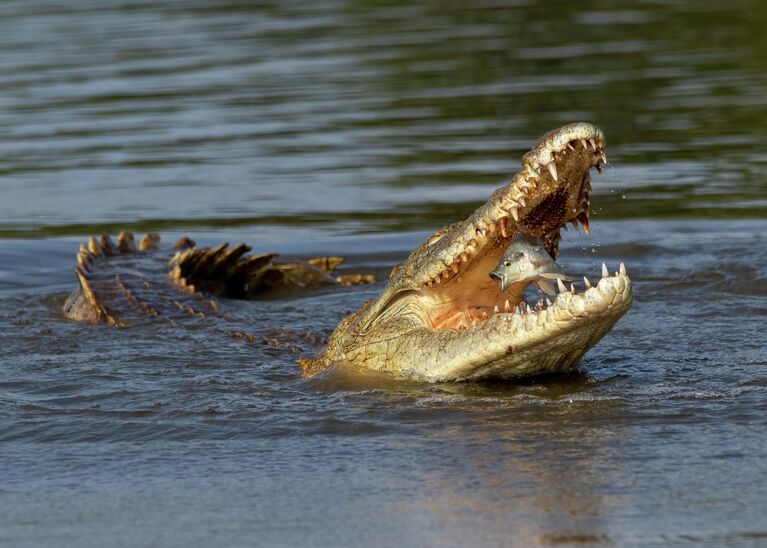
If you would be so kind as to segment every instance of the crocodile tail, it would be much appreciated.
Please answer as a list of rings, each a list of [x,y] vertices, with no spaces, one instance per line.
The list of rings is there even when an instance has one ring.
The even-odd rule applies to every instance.
[[[100,291],[96,288],[100,263],[109,257],[137,252],[132,233],[124,232],[119,235],[116,245],[105,232],[98,240],[92,236],[85,244],[81,244],[76,256],[77,265],[74,269],[79,286],[69,297],[64,307],[65,314],[70,318],[97,323],[103,322],[116,327],[124,327],[125,323],[111,309],[99,295]],[[152,241],[159,241],[159,237],[155,234],[148,235]]]
[[[179,287],[167,278],[168,254],[159,249],[160,237],[155,233],[144,234],[137,247],[133,233],[123,232],[118,236],[116,244],[106,233],[98,238],[92,237],[79,248],[76,257],[77,264],[74,271],[79,285],[71,294],[64,305],[64,313],[68,318],[95,323],[105,323],[111,326],[121,327],[155,318],[173,322],[203,317],[210,312],[218,309],[216,303],[191,290],[179,291]]]
[[[246,298],[265,289],[268,279],[275,280],[281,276],[279,269],[273,262],[277,254],[264,254],[253,256],[244,256],[252,249],[243,243],[231,248],[227,242],[215,247],[179,246],[177,242],[177,247],[181,248],[170,261],[169,279],[187,291],[200,291],[219,296],[231,298]]]
[[[300,288],[326,284],[337,284],[348,285],[375,281],[371,275],[346,275],[333,277],[334,269],[343,262],[343,258],[334,256],[312,258],[306,261],[276,262],[277,254],[270,253],[250,256],[246,255],[252,248],[242,243],[231,248],[227,242],[216,247],[196,247],[193,242],[184,239],[176,243],[178,250],[171,260],[169,278],[185,290],[200,291],[218,296],[239,299],[253,298],[271,290],[283,288]]]

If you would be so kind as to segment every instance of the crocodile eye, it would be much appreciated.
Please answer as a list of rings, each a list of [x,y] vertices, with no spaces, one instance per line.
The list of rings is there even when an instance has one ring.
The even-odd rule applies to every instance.
[[[511,264],[509,260],[505,260],[503,264],[505,265],[503,266],[509,267]]]

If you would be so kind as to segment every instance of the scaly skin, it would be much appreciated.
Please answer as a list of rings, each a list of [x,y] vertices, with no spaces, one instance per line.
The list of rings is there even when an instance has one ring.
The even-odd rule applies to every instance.
[[[392,271],[389,282],[379,298],[341,320],[320,357],[298,360],[306,375],[315,375],[334,365],[348,365],[382,371],[398,377],[432,381],[448,381],[491,378],[509,379],[570,370],[585,352],[600,340],[630,307],[632,299],[631,282],[623,267],[611,277],[604,266],[600,282],[580,293],[562,286],[554,303],[531,310],[522,298],[527,283],[513,284],[503,295],[489,274],[515,233],[524,232],[542,238],[553,257],[557,255],[561,229],[567,222],[580,223],[588,233],[590,168],[601,170],[606,161],[602,131],[589,124],[577,122],[546,134],[523,158],[522,167],[512,180],[465,220],[439,230]],[[275,264],[272,254],[245,258],[246,246],[197,249],[190,241],[179,242],[182,248],[158,277],[156,260],[146,275],[161,279],[158,285],[133,283],[134,290],[127,290],[123,278],[112,272],[124,260],[131,264],[130,272],[135,273],[131,235],[125,235],[115,245],[105,237],[80,251],[76,271],[81,285],[65,305],[65,313],[71,318],[120,326],[127,325],[121,312],[126,306],[156,316],[186,314],[186,318],[215,314],[216,306],[199,292],[235,298],[246,298],[277,286],[303,286],[335,281],[328,274],[341,259],[323,258],[304,263]],[[363,283],[372,280],[362,275],[336,278],[337,283]],[[168,285],[180,290],[186,300],[168,298]],[[138,300],[137,289],[160,287]],[[145,240],[147,252],[152,250],[158,242]]]
[[[588,232],[590,167],[601,170],[605,162],[603,132],[589,124],[577,122],[546,134],[523,158],[522,167],[510,182],[465,220],[438,231],[393,270],[388,284],[380,297],[344,319],[335,330],[324,353],[318,358],[300,362],[309,375],[338,363],[384,371],[394,375],[432,381],[496,378],[507,379],[570,370],[581,356],[602,338],[631,306],[632,296],[631,283],[623,267],[611,278],[603,268],[603,277],[596,286],[576,295],[567,290],[560,293],[553,304],[531,312],[526,304],[518,309],[526,283],[515,285],[501,296],[497,283],[488,276],[516,232],[526,232],[543,238],[551,255],[557,257],[560,229],[568,222],[581,222]]]

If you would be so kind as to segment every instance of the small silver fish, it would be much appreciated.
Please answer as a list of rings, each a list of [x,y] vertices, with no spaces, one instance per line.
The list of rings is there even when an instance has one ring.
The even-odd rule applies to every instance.
[[[559,266],[546,250],[543,240],[530,235],[516,234],[513,238],[494,270],[490,273],[491,277],[498,280],[501,292],[512,284],[527,281],[533,281],[540,290],[550,295],[557,295],[552,280],[559,279],[565,281],[571,281],[561,270]]]

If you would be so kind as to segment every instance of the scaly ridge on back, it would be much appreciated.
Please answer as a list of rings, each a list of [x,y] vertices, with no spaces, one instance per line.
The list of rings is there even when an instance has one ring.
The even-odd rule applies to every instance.
[[[160,249],[160,236],[155,233],[144,234],[137,249],[133,233],[121,232],[115,244],[107,233],[98,238],[92,237],[78,249],[76,271],[79,287],[69,298],[64,308],[65,314],[73,319],[122,327],[152,318],[175,323],[193,318],[200,319],[219,309],[217,303],[206,295],[235,298],[255,298],[271,290],[282,288],[301,288],[323,284],[365,283],[375,279],[369,275],[344,275],[333,278],[333,270],[344,261],[339,257],[318,257],[306,261],[276,262],[277,254],[246,255],[252,249],[244,243],[231,247],[226,243],[213,247],[197,247],[195,242],[186,237],[179,239],[173,246],[174,253]]]

